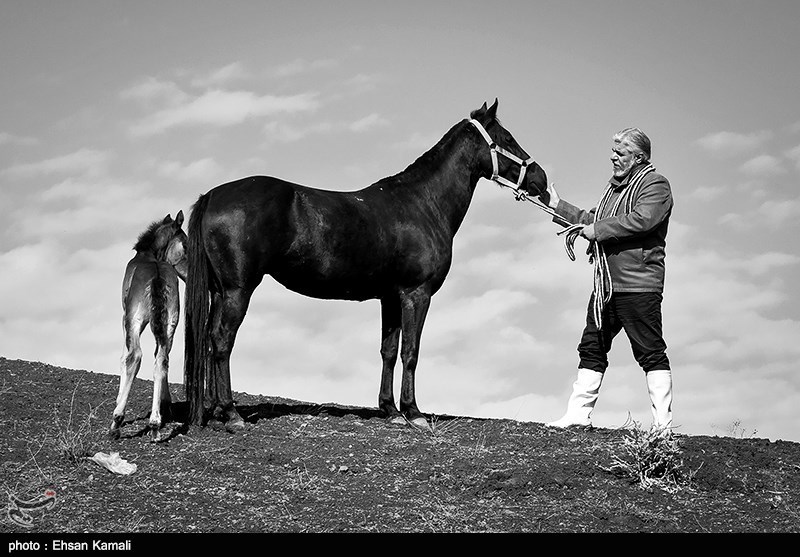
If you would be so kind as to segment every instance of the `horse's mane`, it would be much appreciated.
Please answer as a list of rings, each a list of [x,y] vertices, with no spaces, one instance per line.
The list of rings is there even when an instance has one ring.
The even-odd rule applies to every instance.
[[[428,174],[428,169],[438,161],[447,145],[449,145],[454,135],[465,126],[465,120],[456,124],[432,147],[427,151],[422,154],[404,170],[392,176],[381,179],[377,184],[384,184],[388,182],[395,182],[402,177],[410,175],[412,176],[419,173]]]
[[[159,246],[155,245],[158,238],[157,232],[163,223],[162,219],[154,221],[139,235],[137,240],[133,247],[134,251],[141,252],[153,251]]]

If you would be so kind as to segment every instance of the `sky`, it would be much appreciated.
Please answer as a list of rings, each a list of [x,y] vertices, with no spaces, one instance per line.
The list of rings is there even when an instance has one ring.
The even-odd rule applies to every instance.
[[[800,442],[800,328],[798,222],[800,215],[800,2],[738,0],[382,1],[52,1],[0,2],[0,355],[118,376],[123,347],[121,281],[136,238],[151,222],[182,210],[187,218],[197,197],[221,183],[252,175],[270,175],[316,188],[350,192],[402,171],[473,110],[498,98],[500,120],[555,183],[562,198],[587,209],[597,203],[611,174],[610,151],[613,132],[633,125],[645,130],[653,142],[653,164],[671,183],[675,202],[667,243],[664,331],[674,376],[674,423],[677,433],[779,439]],[[577,347],[592,286],[592,271],[579,238],[573,263],[548,214],[485,179],[479,181],[468,213],[454,241],[454,262],[444,286],[433,298],[422,338],[415,386],[423,413],[547,422],[563,415],[577,368]],[[311,299],[287,290],[267,276],[255,294],[236,342],[231,362],[233,390],[312,402],[377,407],[380,366],[380,303]],[[644,376],[623,333],[615,341],[593,420],[596,427],[617,428],[633,421],[649,428],[651,414]],[[170,382],[182,383],[183,333],[180,329],[171,356]],[[152,379],[154,341],[147,331],[140,378]],[[110,418],[117,387],[110,385],[107,409]]]

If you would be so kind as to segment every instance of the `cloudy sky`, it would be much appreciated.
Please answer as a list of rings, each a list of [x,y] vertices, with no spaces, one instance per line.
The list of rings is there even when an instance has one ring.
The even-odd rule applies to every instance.
[[[473,109],[498,97],[501,121],[546,170],[564,198],[587,209],[597,202],[610,174],[610,137],[621,128],[638,125],[653,139],[653,163],[671,182],[676,203],[668,238],[664,325],[675,379],[675,424],[685,434],[752,436],[800,441],[800,330],[798,222],[800,215],[800,3],[790,1],[470,1],[93,1],[2,2],[0,16],[0,356],[118,375],[122,346],[120,286],[137,235],[153,220],[190,208],[200,194],[223,182],[258,173],[324,189],[355,190],[403,170]],[[445,285],[434,298],[423,335],[417,378],[418,403],[424,412],[547,422],[562,415],[577,365],[576,349],[593,278],[579,239],[577,262],[570,261],[549,217],[531,204],[516,202],[508,191],[482,179],[455,243],[455,260]],[[379,303],[311,300],[266,280],[259,286],[238,338],[232,361],[234,390],[312,401],[376,407],[380,376]],[[650,414],[644,378],[623,335],[618,337],[593,420],[600,427],[619,427],[630,418],[649,426]],[[183,334],[177,334],[170,380],[181,382]],[[141,377],[151,380],[153,341],[146,333]]]

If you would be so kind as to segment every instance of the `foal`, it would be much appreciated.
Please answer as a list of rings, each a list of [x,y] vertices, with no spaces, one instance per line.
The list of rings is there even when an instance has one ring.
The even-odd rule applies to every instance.
[[[163,220],[153,222],[139,237],[133,248],[137,254],[127,263],[122,288],[123,324],[125,348],[121,361],[120,386],[109,434],[110,438],[119,438],[130,390],[141,365],[142,353],[140,342],[141,334],[149,323],[156,342],[154,373],[154,390],[149,424],[152,441],[157,441],[160,428],[170,417],[171,398],[168,386],[168,374],[169,358],[175,331],[179,321],[180,307],[178,277],[185,281],[187,269],[187,236],[181,227],[184,219],[183,212],[179,211],[174,221],[169,214]]]

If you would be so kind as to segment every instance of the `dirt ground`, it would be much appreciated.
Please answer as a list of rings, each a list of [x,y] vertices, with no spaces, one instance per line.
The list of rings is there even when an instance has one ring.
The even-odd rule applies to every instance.
[[[66,369],[47,364],[0,358],[0,476],[9,501],[0,523],[0,534],[252,532],[283,533],[535,533],[800,533],[800,443],[740,437],[677,436],[683,473],[672,489],[659,485],[646,487],[613,465],[623,454],[630,430],[559,431],[538,423],[451,416],[429,416],[433,432],[389,425],[375,409],[311,403],[237,393],[237,405],[248,427],[236,435],[212,427],[198,428],[170,422],[163,443],[150,442],[146,429],[153,383],[139,379],[135,384],[121,438],[115,442],[106,437],[119,381],[118,376]],[[130,475],[115,474],[83,456],[97,452],[115,453],[138,468]],[[183,401],[182,385],[173,385],[173,400]],[[178,421],[185,413],[185,403],[175,403]]]

